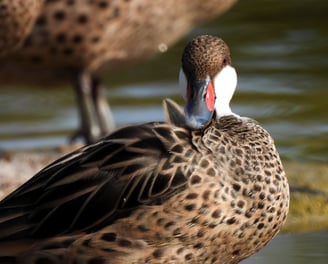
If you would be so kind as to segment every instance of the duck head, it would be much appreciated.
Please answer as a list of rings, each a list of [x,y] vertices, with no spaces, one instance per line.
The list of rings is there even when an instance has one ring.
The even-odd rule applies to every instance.
[[[186,121],[187,125],[192,129],[201,129],[207,126],[213,118],[219,118],[225,115],[231,115],[230,102],[236,88],[237,82],[237,75],[235,69],[232,67],[229,48],[223,40],[217,37],[208,35],[203,35],[197,37],[187,44],[183,52],[182,59],[182,65],[180,70],[179,79],[180,88],[186,101],[185,111]]]

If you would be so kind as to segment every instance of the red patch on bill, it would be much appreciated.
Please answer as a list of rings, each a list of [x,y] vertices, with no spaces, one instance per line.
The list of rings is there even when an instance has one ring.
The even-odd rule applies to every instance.
[[[205,100],[208,110],[212,112],[213,110],[214,112],[215,95],[214,88],[212,82],[210,82],[207,88],[207,90]]]

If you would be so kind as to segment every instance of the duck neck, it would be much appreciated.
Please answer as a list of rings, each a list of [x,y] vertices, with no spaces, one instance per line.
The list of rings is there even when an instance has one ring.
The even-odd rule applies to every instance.
[[[216,104],[215,110],[217,119],[224,116],[231,115],[233,114],[230,107],[229,102],[224,101],[220,102],[221,101],[217,99]]]

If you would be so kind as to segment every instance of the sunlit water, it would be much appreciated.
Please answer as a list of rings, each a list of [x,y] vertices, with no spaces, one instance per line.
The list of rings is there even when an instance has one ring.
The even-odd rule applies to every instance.
[[[222,36],[230,46],[234,65],[239,75],[238,90],[232,102],[232,110],[241,115],[255,118],[272,134],[283,159],[305,161],[328,162],[328,124],[327,109],[328,91],[327,86],[328,54],[328,1],[322,0],[313,1],[253,0],[240,2],[228,13],[212,23],[198,28],[193,31],[175,47],[151,60],[111,75],[106,76],[106,84],[111,87],[107,91],[108,99],[111,104],[114,117],[118,126],[164,119],[161,107],[161,100],[167,96],[183,102],[178,93],[177,77],[182,49],[188,39],[195,35],[208,33]],[[0,91],[0,149],[24,149],[53,146],[66,143],[69,134],[73,134],[78,125],[76,108],[72,89],[65,87],[57,89],[50,89],[18,87],[2,87]],[[328,263],[328,233],[279,235],[263,251],[242,263]]]

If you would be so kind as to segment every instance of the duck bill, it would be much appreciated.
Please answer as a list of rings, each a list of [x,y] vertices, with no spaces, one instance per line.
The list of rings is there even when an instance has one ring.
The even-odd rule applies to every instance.
[[[202,80],[195,80],[188,83],[187,94],[187,103],[185,108],[186,120],[188,126],[192,129],[199,129],[203,128],[209,124],[212,118],[214,112],[215,94],[214,88],[209,76]]]

